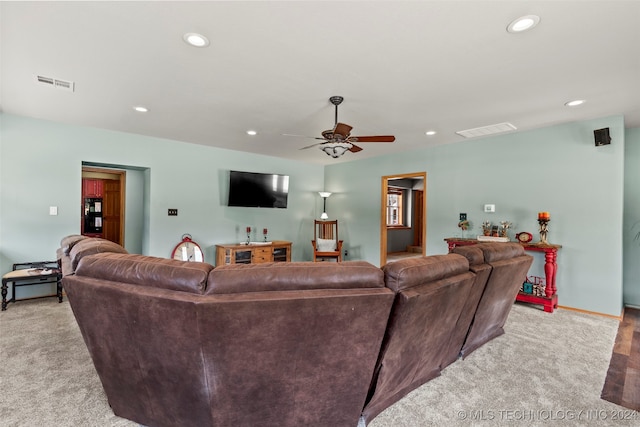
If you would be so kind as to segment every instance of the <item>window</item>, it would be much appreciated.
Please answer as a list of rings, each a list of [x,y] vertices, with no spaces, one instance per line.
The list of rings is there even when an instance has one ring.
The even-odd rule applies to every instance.
[[[399,188],[389,187],[387,191],[387,205],[386,209],[387,213],[387,227],[400,227],[405,225],[404,206],[404,191]]]

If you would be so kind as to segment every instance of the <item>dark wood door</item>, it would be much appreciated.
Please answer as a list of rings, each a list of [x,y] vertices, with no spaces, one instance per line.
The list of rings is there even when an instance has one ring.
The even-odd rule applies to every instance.
[[[414,231],[413,246],[423,246],[424,242],[422,241],[422,237],[424,233],[424,228],[425,220],[423,208],[424,204],[424,192],[420,190],[414,190],[414,205],[413,203],[414,209],[414,224],[413,222]]]
[[[121,182],[118,180],[103,180],[103,190],[104,194],[103,201],[104,208],[103,219],[103,234],[105,239],[109,240],[121,245],[122,234],[121,231],[122,220],[121,216],[122,212],[121,191]]]

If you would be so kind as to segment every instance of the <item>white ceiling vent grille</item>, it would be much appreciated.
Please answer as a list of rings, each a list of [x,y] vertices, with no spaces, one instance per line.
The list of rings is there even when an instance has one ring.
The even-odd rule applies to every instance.
[[[36,80],[41,84],[46,85],[60,89],[70,92],[74,92],[74,82],[57,79],[38,75]]]
[[[512,131],[517,129],[515,126],[507,122],[491,125],[470,129],[459,131],[455,133],[466,138],[470,138],[484,136],[506,132]]]

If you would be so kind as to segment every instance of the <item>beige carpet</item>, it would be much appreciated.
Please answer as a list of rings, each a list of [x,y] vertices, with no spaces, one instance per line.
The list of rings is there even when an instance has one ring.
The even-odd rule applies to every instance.
[[[456,362],[445,370],[442,376],[431,381],[382,413],[370,423],[369,427],[385,427],[531,425],[561,425],[600,426],[640,425],[637,414],[599,398],[606,373],[617,328],[616,320],[560,310],[550,315],[530,306],[515,305],[507,326],[507,334],[482,347],[464,360]],[[58,304],[54,298],[11,303],[6,311],[0,313],[0,427],[17,426],[138,426],[112,414],[68,304]],[[630,421],[615,420],[619,416],[636,417]]]

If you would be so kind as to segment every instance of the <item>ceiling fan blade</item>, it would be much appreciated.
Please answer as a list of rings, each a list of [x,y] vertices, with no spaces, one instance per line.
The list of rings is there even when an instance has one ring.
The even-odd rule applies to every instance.
[[[315,137],[307,136],[303,135],[291,134],[281,134],[284,136],[298,137],[303,138],[320,140],[325,141],[325,138]]]
[[[346,139],[350,134],[351,129],[352,131],[352,126],[342,123],[336,123],[336,124],[333,131],[334,136],[337,135],[342,135],[343,139]]]
[[[362,148],[352,143],[352,147],[348,150],[354,153],[356,153],[363,150]]]
[[[323,142],[315,143],[301,148],[298,150],[302,150],[314,147],[318,145],[321,145],[325,143],[327,141]],[[322,139],[320,138],[315,138],[318,139]],[[322,140],[324,141],[324,139]]]
[[[348,138],[348,142],[358,142],[362,143],[369,142],[383,142],[387,143],[395,141],[395,136],[391,135],[383,135],[379,136],[352,136]]]

